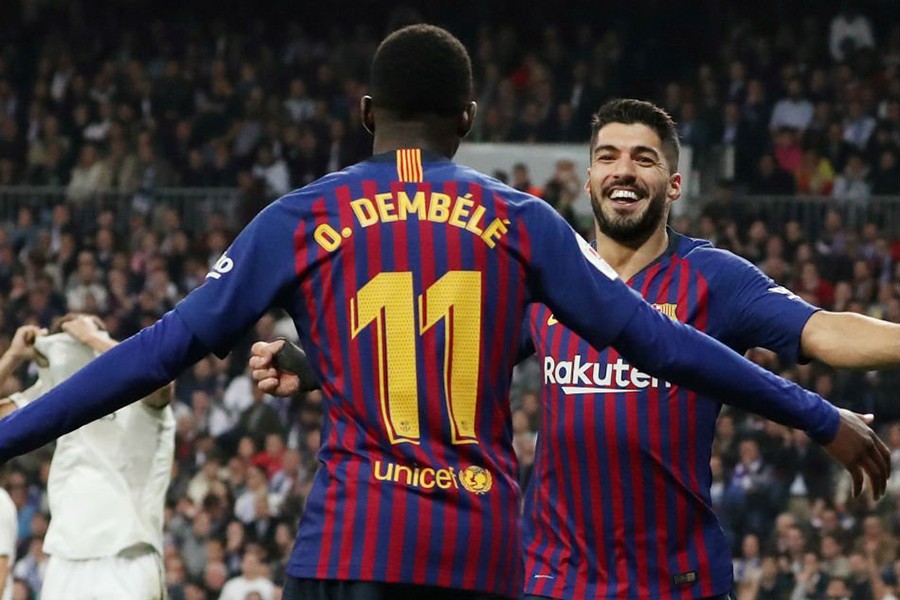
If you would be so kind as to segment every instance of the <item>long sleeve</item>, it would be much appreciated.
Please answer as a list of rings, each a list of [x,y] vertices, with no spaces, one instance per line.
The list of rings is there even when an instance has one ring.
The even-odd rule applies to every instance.
[[[82,426],[146,396],[174,379],[184,369],[194,363],[209,352],[195,337],[175,312],[169,312],[158,322],[128,339],[99,357],[36,400],[0,421],[0,461],[6,461],[15,456],[26,453]]]
[[[613,344],[630,363],[646,372],[666,379],[670,382],[718,399],[725,403],[750,411],[782,424],[805,430],[815,441],[823,444],[832,440],[837,432],[839,416],[836,408],[817,395],[769,372],[745,359],[719,342],[685,325],[669,319],[648,305],[642,304]]]

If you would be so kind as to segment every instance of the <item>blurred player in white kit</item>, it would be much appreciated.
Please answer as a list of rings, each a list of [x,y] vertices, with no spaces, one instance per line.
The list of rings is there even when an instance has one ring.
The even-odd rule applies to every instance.
[[[51,556],[41,590],[41,600],[162,600],[166,597],[162,557],[163,510],[174,454],[175,420],[170,406],[171,384],[138,401],[58,439],[49,473],[48,492],[51,519],[43,549]],[[25,360],[35,360],[39,375],[35,385],[0,402],[0,417],[26,405],[74,373],[117,342],[110,338],[97,316],[67,314],[48,334],[35,326],[19,327],[8,350],[0,359],[0,383]]]

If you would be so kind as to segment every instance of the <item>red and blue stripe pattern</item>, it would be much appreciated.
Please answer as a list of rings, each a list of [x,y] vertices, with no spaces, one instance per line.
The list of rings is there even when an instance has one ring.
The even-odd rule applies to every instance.
[[[728,592],[732,587],[732,570],[728,545],[709,504],[710,454],[719,403],[631,370],[612,347],[598,351],[553,319],[547,307],[535,304],[529,311],[531,334],[544,371],[543,409],[531,486],[527,490],[524,523],[526,593],[555,598],[700,598]],[[718,333],[709,321],[709,289],[703,272],[688,258],[692,243],[676,234],[667,253],[627,283],[666,313],[714,336]]]
[[[500,188],[473,171],[421,152],[398,151],[360,164],[342,173],[343,184],[314,199],[295,232],[295,266],[301,286],[291,311],[320,377],[327,403],[318,471],[287,572],[294,577],[402,582],[482,591],[516,598],[521,594],[522,570],[516,473],[509,418],[509,377],[526,307],[526,266],[532,250],[523,224],[509,215],[511,209]],[[481,293],[475,304],[481,315],[475,390],[459,390],[452,377],[466,365],[455,365],[453,323],[462,307],[455,305],[430,329],[415,323],[402,364],[387,364],[398,338],[388,324],[385,335],[378,335],[378,318],[390,324],[391,312],[409,301],[411,309],[421,314],[432,301],[420,298],[448,273],[477,272]],[[438,219],[391,220],[401,191],[410,199],[442,194],[454,201],[463,196],[472,204],[451,225]],[[414,441],[391,443],[387,420],[396,397],[382,398],[397,380],[412,381],[418,382],[414,408],[418,418],[418,433],[406,435]],[[382,273],[411,273],[412,294],[394,290],[375,321],[363,326],[353,311],[366,311],[361,291]],[[475,400],[473,440],[454,444],[451,410],[467,395]],[[374,199],[380,194],[391,194],[395,207],[380,215],[377,224],[362,226],[352,204],[358,198]],[[502,236],[491,238],[494,248],[480,235],[495,219],[512,223]],[[316,234],[326,227],[333,234],[324,248]]]

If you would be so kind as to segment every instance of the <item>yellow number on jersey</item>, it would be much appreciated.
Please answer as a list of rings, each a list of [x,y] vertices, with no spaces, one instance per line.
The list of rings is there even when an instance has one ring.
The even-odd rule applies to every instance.
[[[380,410],[391,443],[419,443],[418,385],[416,367],[415,311],[412,272],[385,272],[377,275],[360,289],[355,298],[350,300],[351,335],[354,340],[369,324],[374,323],[376,340]],[[475,271],[449,271],[418,297],[420,334],[424,334],[441,320],[445,320],[444,389],[452,427],[451,440],[453,444],[478,443],[475,434],[475,421],[480,360],[481,315],[481,275]]]

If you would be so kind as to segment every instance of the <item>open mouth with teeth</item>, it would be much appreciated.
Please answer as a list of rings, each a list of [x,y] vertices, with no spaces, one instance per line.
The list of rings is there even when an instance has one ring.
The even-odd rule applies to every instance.
[[[630,189],[616,188],[607,193],[607,197],[615,203],[618,204],[632,204],[637,202],[642,198],[642,194],[635,190]]]

